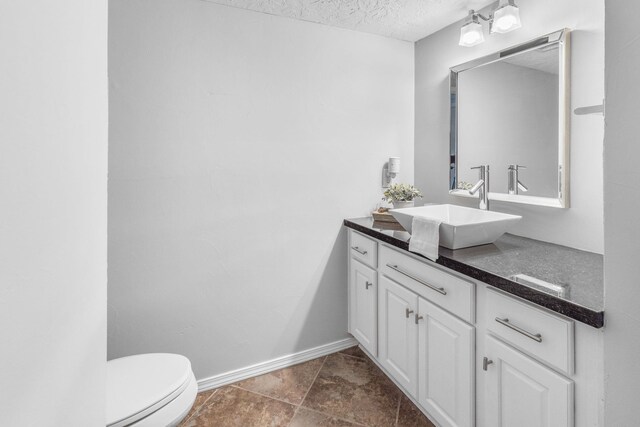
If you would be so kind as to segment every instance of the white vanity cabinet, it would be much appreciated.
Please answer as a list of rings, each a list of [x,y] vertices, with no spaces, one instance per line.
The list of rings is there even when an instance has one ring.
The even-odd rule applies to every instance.
[[[573,382],[538,363],[519,351],[491,336],[486,336],[486,352],[489,356],[483,357],[483,363],[486,368],[486,385],[484,394],[487,426],[504,427],[566,427],[573,426]]]
[[[377,343],[378,339],[377,324],[377,307],[378,277],[375,268],[377,264],[377,242],[358,233],[350,232],[349,237],[349,331],[371,355],[377,356]]]
[[[391,376],[412,396],[416,398],[418,387],[418,356],[417,352],[418,340],[416,315],[418,308],[418,296],[404,287],[381,275],[380,279],[378,320],[379,318],[379,349],[378,360]]]
[[[574,426],[574,381],[568,377],[574,373],[574,322],[498,292],[486,289],[484,306],[481,311],[486,324],[485,347],[481,356],[483,380],[486,392],[482,393],[486,426],[496,426],[542,427],[546,426],[569,427]]]
[[[596,354],[593,358],[590,351],[602,347],[602,330],[593,328],[499,290],[482,282],[475,281],[420,257],[349,229],[349,330],[385,372],[440,427],[602,427],[602,359]]]
[[[569,376],[574,373],[574,330],[575,322],[531,305],[517,299],[492,290],[487,290],[484,311],[485,324],[488,331],[511,345],[529,354],[534,358]]]
[[[361,263],[355,259],[351,259],[350,264],[349,298],[350,302],[349,309],[349,331],[369,353],[376,357],[377,353],[377,272]]]
[[[430,416],[442,426],[451,426],[462,427],[475,425],[475,362],[475,328],[445,311],[429,301],[419,298],[419,318],[419,339],[418,350],[419,368],[419,388],[417,400]]]
[[[381,275],[379,282],[379,348],[378,361],[395,380],[442,426],[474,426],[474,380],[475,328],[427,300],[390,279]]]
[[[351,333],[376,360],[390,377],[441,426],[471,427],[475,425],[475,327],[468,323],[474,316],[474,283],[444,272],[441,268],[429,265],[415,257],[390,248],[350,230],[350,282],[349,324]],[[369,290],[377,288],[377,311],[373,315],[377,320],[377,353],[374,339],[370,335],[372,330],[370,305],[373,298]],[[372,270],[359,261],[371,253],[377,253],[377,261],[367,258],[369,265],[377,265],[377,282],[369,275]],[[364,247],[368,254],[361,254]]]

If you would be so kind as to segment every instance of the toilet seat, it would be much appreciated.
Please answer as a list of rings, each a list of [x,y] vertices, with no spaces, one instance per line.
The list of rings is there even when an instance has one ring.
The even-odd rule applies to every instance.
[[[186,357],[174,354],[157,353],[131,356],[113,360],[107,362],[107,391],[106,410],[108,427],[124,427],[152,421],[152,425],[169,425],[173,422],[172,418],[183,416],[189,411],[197,393],[197,385],[191,369],[191,364]]]

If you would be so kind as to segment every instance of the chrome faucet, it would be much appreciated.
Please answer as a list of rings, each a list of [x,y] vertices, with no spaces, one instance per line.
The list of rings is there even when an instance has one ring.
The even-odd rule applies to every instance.
[[[483,165],[479,166],[470,168],[473,169],[479,169],[479,181],[469,190],[469,194],[473,195],[479,191],[479,209],[485,210],[489,210],[489,200],[488,196],[489,192],[489,165]]]
[[[519,177],[519,168],[527,168],[524,166],[512,164],[508,166],[508,194],[513,195],[518,195],[519,191],[526,192],[529,190],[525,185],[520,182]]]

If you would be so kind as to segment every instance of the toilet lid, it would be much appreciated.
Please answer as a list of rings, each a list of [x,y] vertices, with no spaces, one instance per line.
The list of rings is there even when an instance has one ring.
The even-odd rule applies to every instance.
[[[180,395],[188,385],[191,372],[191,364],[186,357],[174,354],[156,353],[131,356],[112,360],[107,362],[107,387],[106,406],[107,426],[114,427],[126,426],[158,410]]]

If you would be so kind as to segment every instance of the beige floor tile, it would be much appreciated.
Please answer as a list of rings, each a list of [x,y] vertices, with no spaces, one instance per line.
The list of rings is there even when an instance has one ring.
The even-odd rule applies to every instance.
[[[433,423],[404,395],[401,398],[397,427],[435,427]]]
[[[328,356],[313,385],[301,406],[339,418],[374,427],[380,426],[385,427],[394,426],[396,419],[400,390],[370,361],[337,353]]]
[[[324,357],[300,364],[245,380],[234,384],[234,386],[291,403],[297,405],[299,405],[312,384],[324,360]]]
[[[355,427],[359,425],[324,414],[300,407],[288,427]]]
[[[197,394],[196,399],[190,411],[183,421],[180,425],[180,427],[184,426],[187,422],[193,415],[197,413],[200,408],[217,390],[210,390],[202,392]]]
[[[339,353],[361,358],[365,359],[369,357],[361,350],[359,346],[354,346],[341,351]]]
[[[185,427],[286,427],[292,419],[296,406],[266,397],[236,387],[228,386],[220,389],[203,405],[195,416],[185,423]]]

